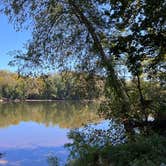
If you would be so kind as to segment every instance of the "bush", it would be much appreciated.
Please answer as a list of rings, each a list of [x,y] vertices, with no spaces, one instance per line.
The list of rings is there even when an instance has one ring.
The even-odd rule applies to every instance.
[[[67,145],[71,153],[70,152],[70,157],[67,164],[69,166],[87,166],[85,165],[92,166],[105,166],[109,165],[118,166],[159,166],[162,164],[166,163],[166,141],[165,137],[154,134],[150,136],[147,137],[139,135],[135,136],[133,140],[126,142],[123,139],[122,143],[113,144],[113,143],[110,138],[110,142],[109,143],[108,139],[105,134],[103,134],[103,138],[101,139],[101,135],[100,133],[100,139],[99,141],[99,136],[98,132],[102,133],[100,132],[102,131],[93,130],[97,133],[96,134],[95,136],[94,132],[90,132],[85,134],[85,131],[80,131],[76,130],[71,132],[69,136],[73,141],[73,143]],[[121,138],[116,136],[115,134],[114,140]],[[105,144],[100,144],[99,145],[100,140],[104,141],[101,142]]]

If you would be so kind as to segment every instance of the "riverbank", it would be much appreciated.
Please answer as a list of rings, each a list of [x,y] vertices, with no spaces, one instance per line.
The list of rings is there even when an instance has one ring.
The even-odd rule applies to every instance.
[[[27,99],[23,100],[19,99],[0,99],[1,104],[2,103],[6,103],[15,102],[13,103],[22,102],[56,102],[63,101],[61,102],[66,101],[77,101],[81,102],[79,101],[84,102],[97,102],[101,100],[99,99],[93,100],[83,99],[79,100],[75,99],[71,100],[73,99],[68,100],[70,99],[53,99],[55,100],[51,99]]]

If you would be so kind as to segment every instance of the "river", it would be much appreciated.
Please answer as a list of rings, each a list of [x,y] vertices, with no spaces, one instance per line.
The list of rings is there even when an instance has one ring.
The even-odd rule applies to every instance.
[[[64,149],[64,144],[72,141],[68,139],[67,134],[71,129],[76,128],[81,128],[84,124],[95,123],[101,121],[97,114],[97,105],[93,103],[70,102],[60,101],[58,102],[34,102],[12,103],[0,103],[0,153],[3,153],[2,158],[0,158],[0,165],[15,166],[48,166],[48,158],[50,155],[54,155],[58,157],[60,165],[64,165],[65,162],[69,153],[65,147]]]

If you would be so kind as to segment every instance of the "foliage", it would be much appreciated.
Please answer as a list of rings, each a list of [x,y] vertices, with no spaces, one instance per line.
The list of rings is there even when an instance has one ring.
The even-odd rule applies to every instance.
[[[26,77],[17,75],[16,73],[12,73],[5,71],[0,71],[0,95],[2,98],[13,99],[22,99],[20,100],[29,99],[73,99],[77,100],[86,99],[95,99],[101,97],[102,94],[103,96],[103,87],[104,81],[101,77],[97,76],[92,76],[90,79],[87,73],[80,73],[68,72],[68,75],[64,78],[63,73],[59,74],[54,74],[46,75],[35,77],[28,76]],[[91,87],[89,86],[92,85]]]
[[[129,141],[128,143],[120,145],[110,148],[110,151],[108,151],[110,155],[110,158],[111,162],[118,166],[126,165],[137,166],[159,166],[163,163],[166,163],[165,154],[166,156],[166,148],[165,150],[166,142],[165,137],[160,136],[155,134],[150,135],[149,137],[137,136],[134,141]]]
[[[100,132],[100,136],[101,136],[101,132],[100,130],[96,131],[95,136],[93,132],[91,132],[84,134],[81,130],[79,133],[76,129],[76,131],[71,132],[70,138],[74,139],[73,140],[73,143],[69,145],[68,146],[71,152],[71,156],[69,160],[67,165],[72,166],[80,165],[84,166],[87,165],[91,166],[96,165],[103,166],[110,165],[121,166],[125,165],[132,166],[154,166],[160,166],[163,162],[163,164],[166,163],[165,154],[166,156],[166,148],[165,150],[166,142],[165,137],[157,135],[158,134],[153,134],[147,137],[142,136],[140,135],[136,136],[133,140],[128,141],[124,143],[120,138],[121,142],[122,143],[114,144],[112,143],[114,142],[109,141],[103,146],[98,144],[99,135],[96,133]],[[114,141],[118,140],[119,138],[110,134],[110,138],[114,138]],[[106,136],[102,132],[103,136],[102,134],[103,137],[102,140],[108,140]],[[92,138],[96,141],[93,145],[91,140]],[[117,130],[116,133],[118,132]],[[95,144],[97,143],[98,145]]]
[[[145,120],[145,114],[147,117],[153,117],[155,121],[156,120],[160,117],[161,119],[161,113],[163,116],[163,120],[165,116],[164,116],[166,108],[165,99],[166,99],[165,86],[160,86],[160,82],[155,80],[150,80],[152,81],[141,79],[141,88],[142,94],[144,97],[144,103],[145,111],[147,112],[143,112],[142,109],[140,99],[140,95],[139,91],[137,87],[137,81],[138,80],[134,79],[132,80],[128,80],[126,84],[126,88],[130,97],[130,101],[132,104],[133,108],[131,112],[126,112],[126,116],[131,120],[138,122],[144,122]],[[101,106],[99,110],[99,114],[100,114],[106,118],[113,118],[122,121],[124,120],[123,105],[122,106],[108,86],[106,90],[106,96],[107,94],[106,100],[101,103]]]
[[[48,165],[51,166],[59,166],[59,161],[57,157],[53,154],[49,154],[47,161],[48,161]]]
[[[124,131],[124,127],[122,126],[117,125],[114,121],[111,121],[107,126],[105,123],[106,129],[104,129],[99,126],[92,125],[88,125],[82,129],[77,129],[70,131],[69,135],[68,136],[71,140],[72,138],[72,143],[66,144],[66,146],[70,151],[70,153],[68,165],[84,165],[100,165],[101,160],[100,156],[103,150],[111,145],[117,145],[125,142],[126,140]]]

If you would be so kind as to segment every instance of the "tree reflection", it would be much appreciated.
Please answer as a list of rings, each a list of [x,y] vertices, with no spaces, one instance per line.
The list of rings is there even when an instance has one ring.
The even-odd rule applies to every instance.
[[[62,128],[73,128],[80,127],[85,124],[92,122],[97,122],[101,120],[98,116],[96,112],[97,112],[97,105],[92,103],[88,103],[62,102],[26,102],[22,103],[6,103],[0,104],[0,126],[1,128],[10,126],[11,125],[16,125],[18,124],[22,121],[26,122],[27,121],[33,121],[39,123],[45,124],[47,126],[51,126],[58,125]]]

